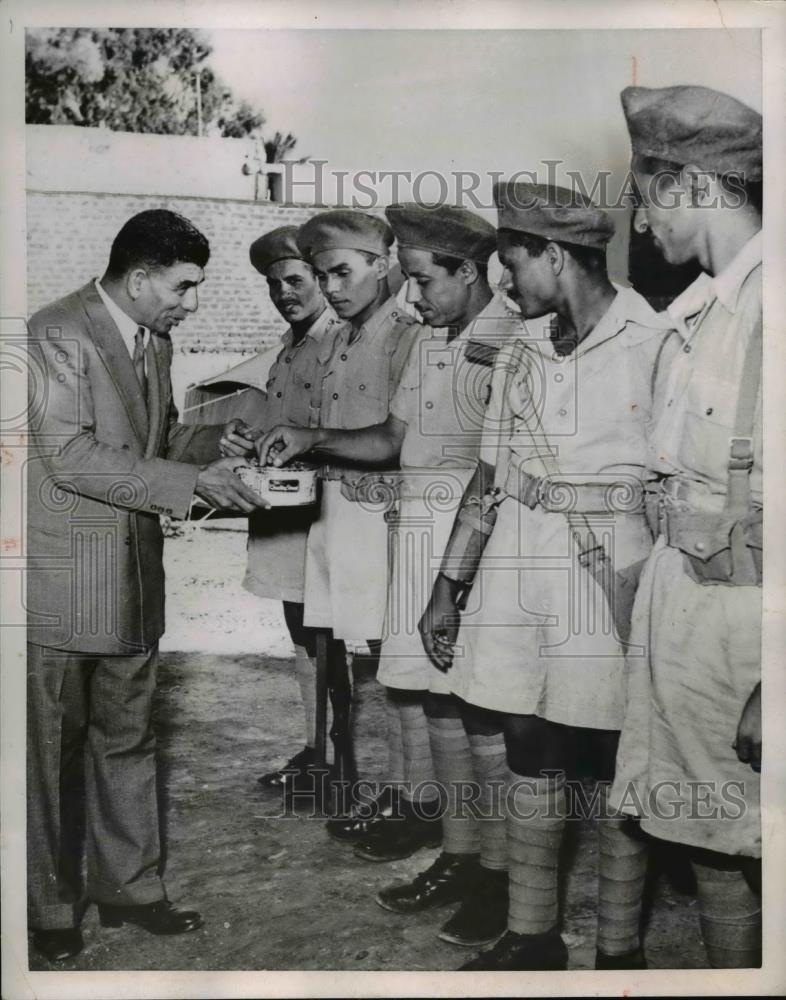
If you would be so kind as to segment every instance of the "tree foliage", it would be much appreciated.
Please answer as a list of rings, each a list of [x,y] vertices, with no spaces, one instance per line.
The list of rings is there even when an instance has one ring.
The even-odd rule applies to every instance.
[[[186,29],[84,28],[58,28],[54,29],[28,29],[26,36],[26,121],[37,124],[70,124],[105,127],[114,130],[166,134],[198,134],[197,86],[200,92],[203,133],[234,137],[260,137],[265,115],[244,101],[238,101],[206,62],[213,48],[202,33]]]

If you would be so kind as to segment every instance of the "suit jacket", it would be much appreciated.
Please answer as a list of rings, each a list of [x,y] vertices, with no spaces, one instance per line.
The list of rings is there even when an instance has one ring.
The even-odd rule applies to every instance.
[[[171,393],[170,370],[173,349],[169,337],[151,334],[147,351],[148,391],[147,407],[127,349],[93,282],[39,311],[29,321],[30,373],[29,448],[27,474],[27,581],[28,641],[45,646],[100,655],[134,654],[156,642],[164,631],[163,538],[158,515],[187,516],[200,464],[217,459],[221,427],[183,426],[178,420]]]

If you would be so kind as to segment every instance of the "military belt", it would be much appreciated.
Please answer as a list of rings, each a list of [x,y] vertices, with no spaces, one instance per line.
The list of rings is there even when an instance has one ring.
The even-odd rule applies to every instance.
[[[536,477],[517,467],[510,466],[503,489],[506,493],[531,509],[539,506],[546,512],[594,514],[638,514],[644,511],[644,488],[640,481],[630,478],[626,480],[601,480],[595,475],[591,481],[570,480],[559,475]]]

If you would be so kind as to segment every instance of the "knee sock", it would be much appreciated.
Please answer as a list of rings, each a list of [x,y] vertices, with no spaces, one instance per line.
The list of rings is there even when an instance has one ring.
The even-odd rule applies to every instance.
[[[640,946],[640,926],[644,887],[649,852],[647,843],[631,836],[628,830],[628,822],[619,814],[609,813],[605,808],[597,822],[599,843],[598,902],[598,918],[597,949],[607,955],[614,956],[629,954]],[[601,803],[605,804],[605,796],[602,792]]]
[[[477,801],[479,817],[478,824],[480,835],[480,865],[486,869],[505,871],[508,867],[505,797],[509,784],[510,772],[507,766],[504,738],[502,732],[490,735],[469,734],[468,739],[471,750],[474,775],[479,787],[479,796]]]
[[[742,872],[737,869],[726,870],[708,866],[693,859],[692,864],[697,883],[701,930],[708,958],[713,968],[740,968],[759,967],[761,963],[761,900],[750,888]]]
[[[295,644],[295,661],[297,677],[305,716],[305,741],[307,746],[313,748],[315,744],[316,726],[316,662],[314,658],[309,657],[305,647]]]
[[[507,801],[507,829],[509,864],[509,906],[508,929],[519,934],[542,934],[554,928],[558,919],[558,856],[565,824],[565,776],[550,778],[526,778],[511,772]]]
[[[402,789],[402,800],[417,805],[422,802],[435,801],[438,797],[438,791],[434,783],[434,775],[426,716],[422,704],[418,701],[398,703],[398,710],[401,726],[404,773],[404,785]]]
[[[400,787],[404,780],[404,764],[401,719],[399,712],[399,706],[388,695],[386,702],[387,735],[388,751],[388,762],[387,771],[383,779],[386,783],[390,783],[394,789]]]
[[[427,722],[435,779],[444,791],[442,823],[444,852],[452,854],[475,854],[479,852],[480,838],[477,820],[464,794],[472,791],[475,779],[469,741],[461,718],[447,717],[427,718]]]

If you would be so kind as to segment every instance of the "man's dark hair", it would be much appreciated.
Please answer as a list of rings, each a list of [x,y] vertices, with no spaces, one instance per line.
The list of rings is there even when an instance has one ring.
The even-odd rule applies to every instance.
[[[209,243],[203,234],[186,218],[169,210],[156,209],[141,212],[127,221],[116,235],[111,248],[107,271],[110,277],[118,278],[139,266],[154,269],[168,268],[177,262],[192,263],[202,268],[206,265],[210,254]]]
[[[505,230],[505,235],[513,245],[523,247],[531,257],[541,257],[549,242],[554,242],[570,255],[583,270],[589,273],[597,275],[607,275],[606,250],[555,240],[549,240],[542,236],[511,230]]]

